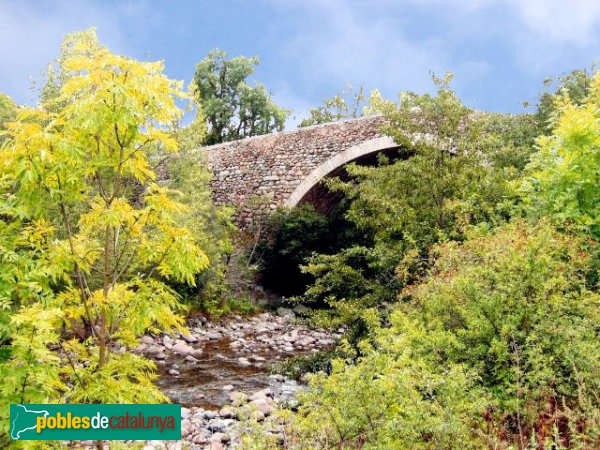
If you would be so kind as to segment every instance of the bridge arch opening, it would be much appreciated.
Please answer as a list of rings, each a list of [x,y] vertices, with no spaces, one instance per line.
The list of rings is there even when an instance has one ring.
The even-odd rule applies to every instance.
[[[343,151],[330,158],[315,169],[300,183],[284,203],[286,207],[292,208],[305,203],[311,203],[319,212],[327,213],[341,201],[343,194],[329,192],[322,181],[326,178],[338,176],[342,178],[346,177],[345,165],[352,162],[364,165],[375,165],[378,154],[383,153],[397,160],[399,147],[390,136],[384,136],[366,141]]]

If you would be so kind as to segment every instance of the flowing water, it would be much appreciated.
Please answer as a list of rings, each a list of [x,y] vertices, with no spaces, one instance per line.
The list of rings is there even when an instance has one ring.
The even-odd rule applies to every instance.
[[[185,361],[185,357],[181,355],[171,354],[166,358],[166,363],[159,368],[160,378],[157,383],[161,390],[174,401],[185,406],[198,406],[208,409],[217,409],[226,404],[229,397],[229,391],[222,389],[228,385],[233,385],[233,390],[245,392],[253,392],[272,386],[274,380],[269,377],[269,358],[273,352],[257,351],[253,353],[267,359],[266,363],[259,363],[246,367],[241,367],[238,361],[240,353],[229,346],[231,340],[225,337],[218,340],[208,342],[202,347],[204,352],[197,363],[191,364]],[[181,375],[172,375],[167,372],[176,364]],[[282,356],[276,355],[275,361],[280,360]]]

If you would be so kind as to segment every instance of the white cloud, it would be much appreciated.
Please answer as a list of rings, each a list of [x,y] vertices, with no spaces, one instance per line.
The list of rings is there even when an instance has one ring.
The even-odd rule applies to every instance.
[[[35,101],[36,94],[30,91],[31,79],[40,79],[41,74],[50,62],[59,55],[61,42],[65,34],[94,26],[98,28],[99,38],[113,49],[120,52],[125,50],[124,36],[119,27],[116,18],[118,14],[116,10],[100,9],[87,2],[82,2],[45,2],[41,4],[25,2],[4,2],[0,11],[0,82],[0,91],[7,93],[20,103],[31,103]]]
[[[600,23],[600,3],[596,0],[573,0],[569,1],[561,0],[506,0],[508,4],[516,10],[521,21],[532,31],[541,36],[557,42],[579,45],[597,44],[597,40]]]
[[[425,90],[429,87],[428,78],[428,69],[437,70],[442,66],[433,54],[436,52],[436,43],[432,41],[428,42],[412,43],[405,39],[400,28],[396,24],[384,17],[365,17],[360,7],[337,0],[329,0],[320,2],[308,2],[286,3],[284,8],[289,8],[289,14],[302,14],[307,20],[304,26],[289,31],[290,35],[287,42],[283,43],[283,51],[291,64],[294,64],[303,81],[302,85],[295,93],[295,97],[304,97],[324,86],[331,90],[330,95],[342,90],[349,84],[357,88],[362,83],[367,90],[376,87],[395,93],[403,89]]]

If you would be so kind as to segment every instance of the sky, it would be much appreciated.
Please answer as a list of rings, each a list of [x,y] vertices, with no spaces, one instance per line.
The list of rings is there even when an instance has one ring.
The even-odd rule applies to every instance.
[[[523,112],[523,102],[535,103],[545,78],[566,73],[576,68],[590,68],[600,55],[600,1],[592,0],[269,0],[228,1],[176,0],[66,1],[0,0],[0,90],[22,104],[35,104],[37,95],[31,81],[41,80],[49,62],[58,56],[63,35],[73,31],[96,27],[100,40],[114,52],[143,60],[163,60],[168,77],[190,82],[197,63],[213,48],[222,48],[231,56],[258,56],[261,62],[252,78],[264,84],[279,105],[294,110],[289,124],[295,124],[306,115],[308,109],[349,86],[370,91],[377,87],[385,98],[395,99],[400,91],[433,92],[430,72],[442,75],[449,70],[455,74],[453,87],[466,105],[477,109],[516,113]]]

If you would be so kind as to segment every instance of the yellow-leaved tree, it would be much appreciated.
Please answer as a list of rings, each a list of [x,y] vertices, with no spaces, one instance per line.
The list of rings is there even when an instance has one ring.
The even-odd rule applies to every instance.
[[[1,433],[7,436],[9,403],[73,402],[78,403],[144,403],[168,401],[153,384],[155,364],[129,351],[138,345],[138,337],[147,331],[184,329],[177,295],[164,281],[194,283],[194,276],[208,266],[208,259],[192,232],[177,224],[186,207],[176,199],[182,194],[158,185],[152,165],[156,153],[177,152],[177,144],[168,127],[180,120],[181,112],[174,100],[182,97],[181,84],[165,77],[162,62],[141,62],[114,54],[98,43],[94,29],[67,36],[59,63],[59,78],[55,78],[54,90],[43,95],[39,107],[20,110],[17,120],[7,125],[7,138],[0,155],[0,342],[4,350],[0,355]]]

